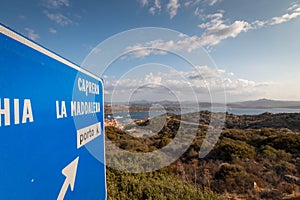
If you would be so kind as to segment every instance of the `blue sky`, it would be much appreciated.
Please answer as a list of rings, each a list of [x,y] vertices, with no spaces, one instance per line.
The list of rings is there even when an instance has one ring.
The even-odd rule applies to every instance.
[[[111,99],[114,94],[115,101],[122,101],[130,99],[171,99],[190,100],[191,92],[201,101],[209,100],[213,97],[215,101],[223,101],[224,96],[222,88],[225,88],[227,102],[261,98],[267,98],[287,100],[300,100],[299,86],[300,82],[300,2],[296,0],[192,0],[88,0],[84,1],[74,0],[33,0],[23,1],[11,0],[2,2],[0,9],[0,22],[64,57],[79,65],[83,65],[91,71],[104,78],[106,82],[106,99]],[[124,56],[109,66],[103,60],[114,54],[131,51],[130,55]],[[156,27],[165,28],[171,30],[147,29],[141,34],[142,29],[123,34],[115,35],[127,30],[144,27]],[[194,66],[190,66],[182,59],[178,59],[178,53],[188,60],[192,60]],[[92,59],[93,55],[97,55],[97,59]],[[155,30],[156,34],[148,33]],[[107,68],[104,74],[102,68]],[[188,86],[191,90],[187,94]]]

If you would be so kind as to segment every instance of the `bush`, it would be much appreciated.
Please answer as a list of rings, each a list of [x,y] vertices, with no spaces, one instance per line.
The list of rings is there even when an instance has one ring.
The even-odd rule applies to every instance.
[[[233,164],[232,164],[225,163],[220,166],[219,170],[216,174],[215,178],[214,189],[219,192],[223,192],[227,191],[229,192],[242,194],[240,193],[249,193],[249,191],[253,190],[254,179],[246,173],[246,172],[242,166]]]
[[[289,174],[287,175],[292,175],[296,173],[297,171],[297,167],[294,165],[288,162],[284,161],[280,161],[279,163],[275,165],[275,169],[276,173],[283,176]]]
[[[126,200],[155,199],[163,200],[172,199],[177,200],[191,199],[208,200],[221,199],[218,195],[212,192],[202,192],[199,188],[195,188],[193,185],[181,182],[173,173],[167,172],[162,171],[149,173],[139,174],[131,174],[113,170],[108,168],[107,171],[107,185],[108,199]]]
[[[221,165],[219,170],[216,174],[216,177],[219,178],[231,177],[235,177],[240,176],[246,174],[246,173],[243,167],[239,165],[224,163],[222,164]]]
[[[226,129],[223,133],[222,131],[222,136],[226,137],[227,138],[231,138],[229,139],[244,141],[248,143],[251,140],[249,139],[254,139],[250,137],[253,135],[247,133],[243,130],[231,129],[227,130]]]
[[[228,162],[238,158],[242,159],[249,158],[254,158],[256,154],[254,147],[253,147],[242,141],[234,140],[226,138],[223,138],[220,142],[215,148],[212,152],[212,154],[211,154],[214,158],[223,160]]]
[[[266,158],[270,160],[280,160],[289,161],[291,158],[292,157],[290,153],[287,153],[283,150],[277,150],[274,148],[268,145],[264,145],[266,146],[262,146],[259,151],[262,157]]]
[[[271,137],[262,141],[261,145],[267,145],[271,146],[276,149],[278,149],[285,150],[286,152],[298,155],[300,154],[300,148],[299,150],[300,142],[300,135],[290,134],[286,135],[279,135]]]

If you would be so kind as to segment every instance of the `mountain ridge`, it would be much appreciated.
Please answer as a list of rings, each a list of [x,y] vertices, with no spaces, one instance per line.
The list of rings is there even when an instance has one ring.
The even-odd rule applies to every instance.
[[[159,104],[165,106],[176,106],[180,107],[182,105],[188,105],[193,106],[191,105],[202,107],[209,107],[213,106],[218,107],[223,107],[225,106],[229,108],[251,108],[255,109],[264,108],[286,108],[295,109],[299,108],[300,110],[300,101],[280,100],[275,100],[264,98],[261,99],[236,102],[226,103],[220,103],[202,102],[196,103],[198,102],[193,102],[187,101],[181,102],[165,100],[156,101],[142,100],[137,101],[129,102],[129,105],[146,106],[150,106],[154,104]],[[116,105],[128,105],[128,103],[122,103],[118,102],[120,103],[116,103]],[[108,103],[105,102],[106,106]]]

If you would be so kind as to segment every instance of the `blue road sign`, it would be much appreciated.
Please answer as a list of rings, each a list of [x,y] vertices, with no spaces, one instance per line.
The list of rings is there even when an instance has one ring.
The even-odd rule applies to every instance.
[[[106,189],[104,135],[103,83],[101,79],[18,34],[1,25],[0,26],[0,139],[0,199],[90,199],[106,199]]]

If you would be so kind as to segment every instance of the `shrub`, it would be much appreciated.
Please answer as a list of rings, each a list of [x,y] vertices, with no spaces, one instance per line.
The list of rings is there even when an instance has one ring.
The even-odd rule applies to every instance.
[[[253,186],[254,180],[251,176],[248,175],[242,166],[233,164],[223,163],[225,164],[221,164],[221,165],[218,172],[216,173],[215,178],[214,189],[219,192],[224,192],[226,191],[236,193],[247,193],[252,190],[253,190]]]
[[[240,141],[238,141],[226,138],[223,138],[217,146],[216,146],[211,155],[215,158],[220,159],[226,161],[231,161],[237,158],[242,158],[240,159],[249,158],[254,158],[256,154],[254,147],[251,146],[244,142]]]
[[[286,135],[279,135],[271,137],[262,141],[261,145],[267,145],[271,146],[276,149],[278,149],[285,150],[286,152],[299,155],[300,153],[300,148],[299,150],[300,142],[300,135],[290,134]]]
[[[250,138],[250,137],[244,130],[230,129],[225,131],[222,134],[222,136],[235,140],[238,140],[247,142]]]
[[[266,146],[262,146],[259,151],[262,157],[266,158],[270,160],[280,160],[289,161],[291,158],[292,157],[290,153],[287,153],[283,150],[277,150],[274,148],[268,145],[264,145]]]
[[[163,200],[172,199],[176,200],[193,199],[206,200],[221,199],[218,195],[212,192],[202,192],[199,188],[195,188],[193,185],[181,182],[174,174],[162,171],[155,172],[142,174],[133,174],[112,170],[108,168],[107,171],[107,185],[108,199],[130,200],[149,199],[158,199]]]
[[[243,167],[239,165],[224,163],[222,164],[221,165],[219,170],[216,174],[216,177],[219,178],[231,177],[235,177],[243,175],[246,173]]]
[[[280,161],[279,163],[275,165],[275,169],[276,173],[283,176],[288,174],[292,175],[296,173],[297,171],[297,167],[294,165],[288,162],[284,161]]]

